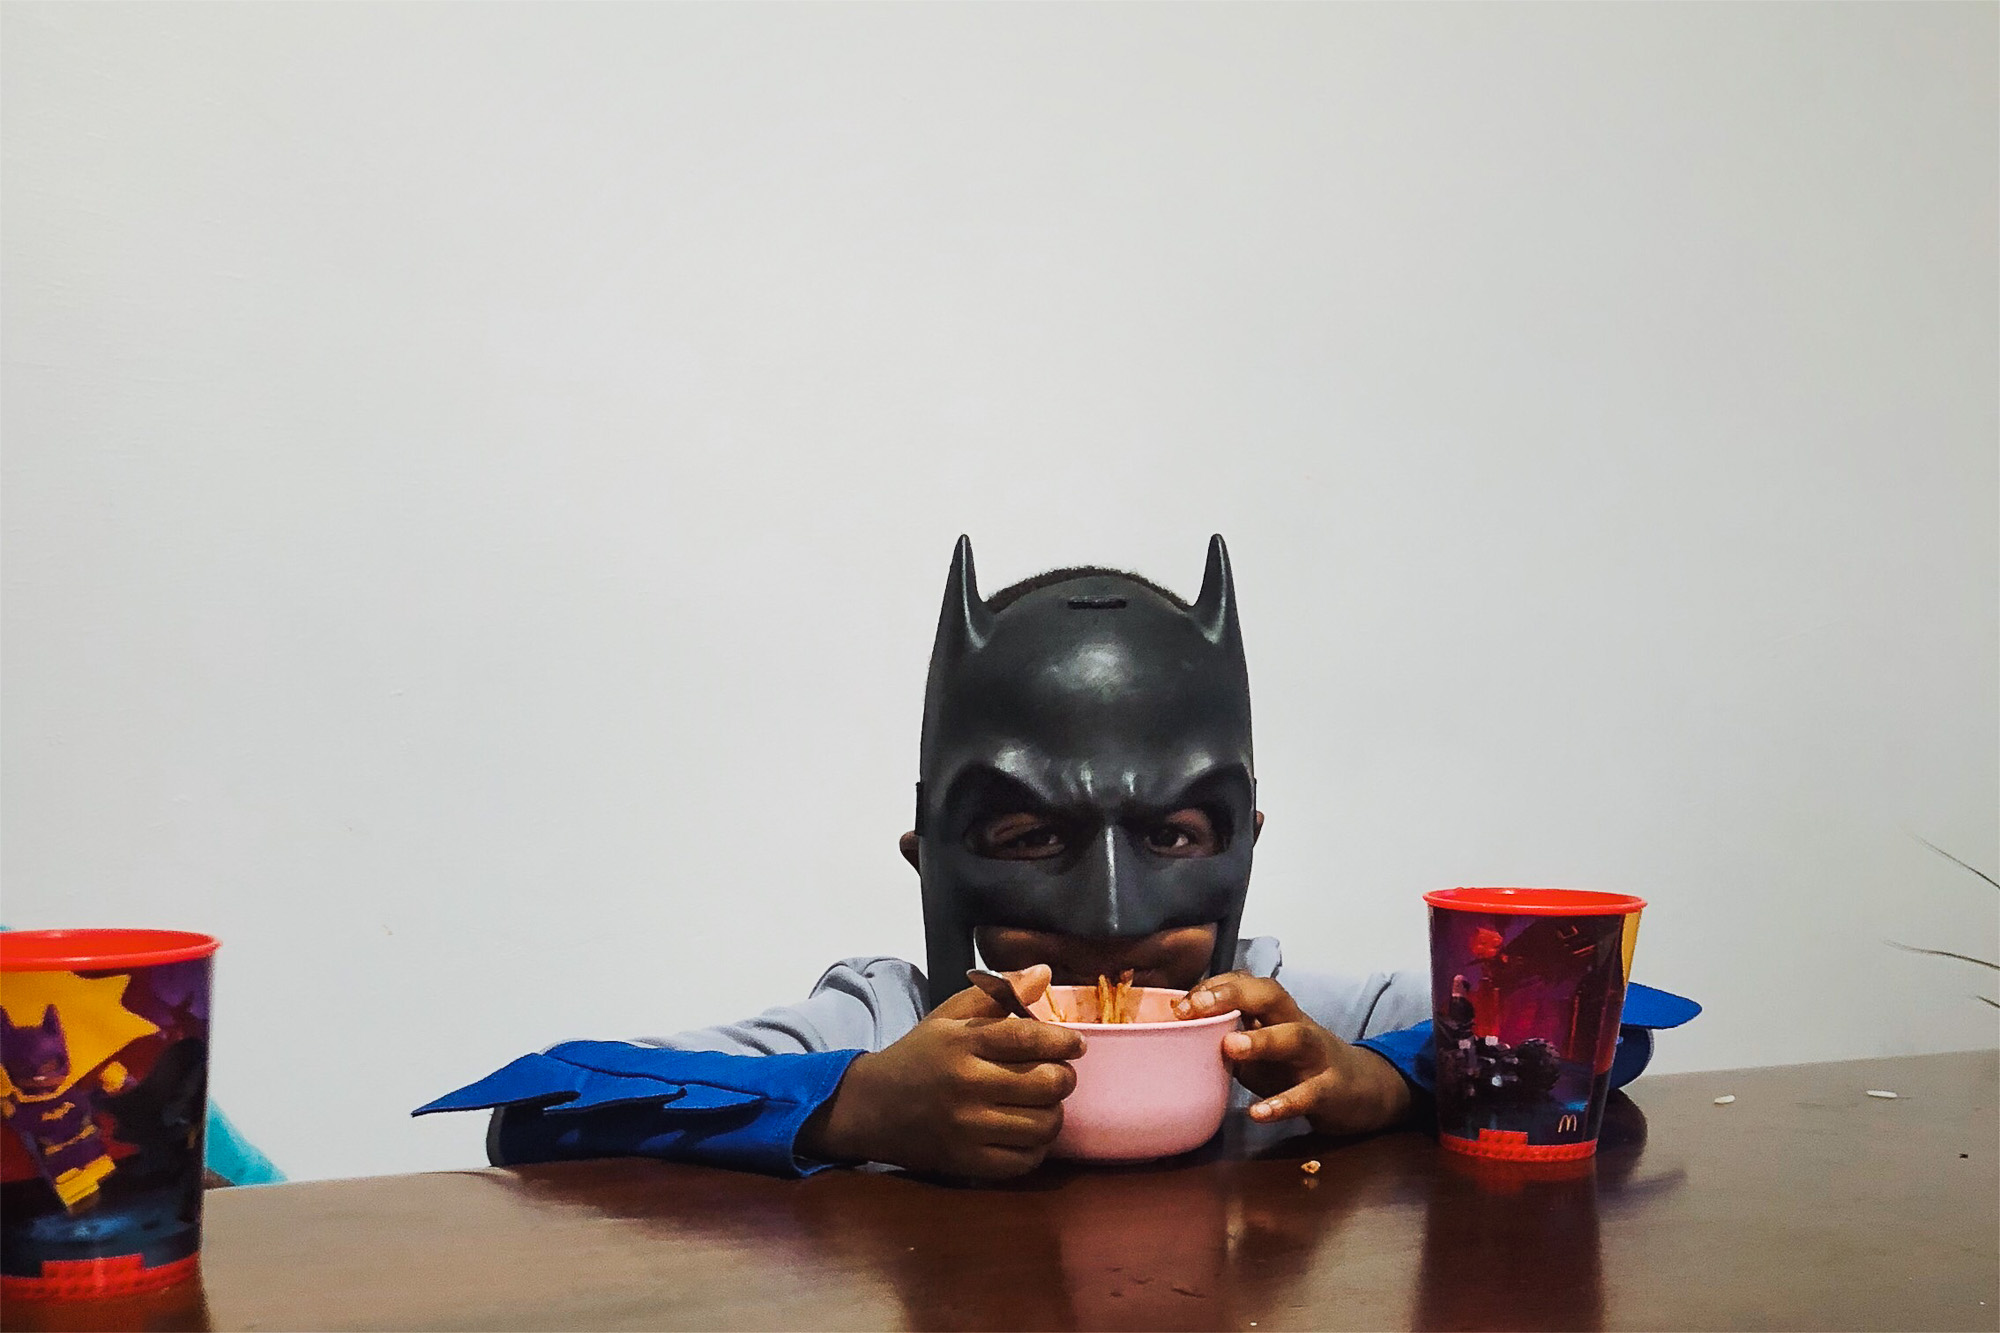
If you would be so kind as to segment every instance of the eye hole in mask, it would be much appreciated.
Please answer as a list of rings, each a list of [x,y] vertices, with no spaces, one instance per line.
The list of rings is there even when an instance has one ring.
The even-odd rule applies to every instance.
[[[1018,811],[979,821],[968,831],[967,846],[974,854],[994,859],[1017,860],[1036,860],[1051,859],[1065,855],[1077,840],[1077,829],[1064,827],[1064,822],[1050,815],[1026,811]]]
[[[1086,822],[1037,811],[1014,811],[974,822],[966,838],[967,849],[985,858],[1008,860],[1040,860],[1064,857],[1093,839]],[[1154,855],[1173,858],[1213,857],[1224,849],[1227,840],[1222,831],[1227,822],[1205,808],[1189,806],[1155,820],[1144,821],[1136,831],[1139,844]]]

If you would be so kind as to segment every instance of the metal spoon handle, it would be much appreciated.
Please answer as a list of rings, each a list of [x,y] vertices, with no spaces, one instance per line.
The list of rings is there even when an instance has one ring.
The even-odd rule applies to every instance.
[[[996,973],[975,967],[967,972],[967,979],[1002,1006],[1011,1015],[1036,1021],[1041,1021],[1021,1000],[1008,978]]]

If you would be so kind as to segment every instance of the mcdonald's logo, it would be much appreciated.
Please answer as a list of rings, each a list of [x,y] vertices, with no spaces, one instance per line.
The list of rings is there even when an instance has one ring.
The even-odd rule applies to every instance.
[[[1577,1131],[1579,1127],[1578,1117],[1573,1113],[1566,1113],[1559,1119],[1558,1131],[1562,1133],[1572,1133]]]

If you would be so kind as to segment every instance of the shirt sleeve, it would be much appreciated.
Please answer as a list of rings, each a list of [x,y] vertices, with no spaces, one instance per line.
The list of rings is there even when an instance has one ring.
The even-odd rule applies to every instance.
[[[1272,973],[1305,1012],[1319,1024],[1350,1043],[1426,1021],[1430,1010],[1429,979],[1426,973],[1411,971],[1379,972],[1358,977],[1302,972],[1281,966]]]
[[[845,1049],[878,1051],[909,1032],[923,1016],[924,981],[920,970],[903,959],[878,956],[843,959],[824,972],[803,1002],[769,1009],[751,1019],[662,1037],[639,1039],[639,1044],[683,1050],[720,1052],[744,1055],[793,1054]]]
[[[735,1023],[631,1042],[571,1042],[520,1058],[484,1078],[418,1108],[413,1114],[492,1108],[487,1154],[495,1166],[603,1156],[642,1155],[790,1175],[808,1174],[830,1164],[804,1159],[797,1150],[797,1136],[813,1113],[834,1094],[854,1058],[882,1048],[912,1029],[922,1016],[923,978],[904,960],[876,957],[844,960],[823,974],[806,1000]]]

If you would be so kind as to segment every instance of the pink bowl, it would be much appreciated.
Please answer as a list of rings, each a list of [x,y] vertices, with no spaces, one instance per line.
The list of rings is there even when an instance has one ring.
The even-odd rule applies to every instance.
[[[1089,1049],[1073,1063],[1078,1085],[1063,1104],[1063,1127],[1050,1152],[1054,1157],[1093,1161],[1140,1161],[1186,1152],[1206,1142],[1222,1124],[1229,1098],[1231,1074],[1221,1052],[1222,1037],[1242,1026],[1238,1011],[1185,1021],[1175,1020],[1170,1006],[1183,992],[1157,988],[1136,989],[1140,1022],[1109,1025],[1092,1021],[1061,1021],[1059,1025],[1083,1032]],[[1063,1015],[1096,1017],[1098,1010],[1094,987],[1056,986],[1050,988]],[[1054,1022],[1047,997],[1030,1006],[1037,1015]]]

